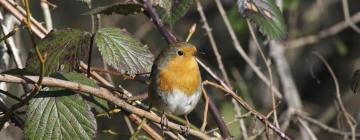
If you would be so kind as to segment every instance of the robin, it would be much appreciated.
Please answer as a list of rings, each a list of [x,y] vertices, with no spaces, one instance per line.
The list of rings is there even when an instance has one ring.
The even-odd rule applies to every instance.
[[[187,122],[186,129],[188,129],[189,123],[187,116],[195,107],[198,102],[201,95],[201,77],[198,65],[196,59],[195,55],[197,50],[195,46],[189,43],[182,42],[171,44],[169,48],[164,49],[156,59],[152,67],[151,76],[150,74],[151,81],[149,89],[149,97],[151,106],[156,108],[162,112],[162,125],[168,122],[164,114],[165,112],[170,113],[177,115],[184,115]]]

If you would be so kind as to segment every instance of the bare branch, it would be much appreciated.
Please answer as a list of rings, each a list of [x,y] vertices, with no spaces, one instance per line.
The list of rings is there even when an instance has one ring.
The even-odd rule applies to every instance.
[[[113,93],[107,89],[102,87],[96,88],[68,81],[52,78],[48,77],[44,77],[42,84],[47,86],[58,87],[64,88],[76,91],[83,92],[93,95],[106,100],[120,107],[124,110],[131,112],[141,117],[144,117],[157,123],[161,123],[161,118],[158,116],[131,105],[117,97],[113,95]],[[15,83],[25,83],[34,84],[40,78],[37,76],[17,76],[5,74],[0,74],[0,81],[4,82]],[[204,139],[208,139],[208,136],[201,132],[196,130],[190,129],[189,128],[189,133],[197,137]],[[168,123],[169,128],[171,128],[178,131],[181,131],[183,126],[171,122]]]
[[[329,133],[330,133],[341,136],[350,137],[352,134],[352,132],[345,132],[331,127],[317,120],[312,118],[305,115],[303,114],[305,113],[296,113],[296,115],[297,115],[305,121],[306,121],[314,125],[315,125],[325,131]],[[355,134],[357,138],[360,138],[360,134],[358,133],[356,134]]]
[[[225,88],[222,86],[212,82],[208,81],[204,81],[205,86],[206,85],[210,85],[221,90],[230,95],[240,103],[246,110],[250,111],[252,115],[253,115],[259,120],[268,128],[272,129],[277,135],[283,139],[287,140],[291,140],[291,138],[289,137],[277,127],[273,125],[274,124],[268,122],[267,117],[258,112],[243,99],[234,92]]]
[[[348,0],[342,0],[342,6],[344,14],[345,20],[350,27],[359,34],[360,34],[360,28],[357,26],[356,25],[352,20],[350,17],[349,9]]]
[[[342,21],[332,26],[317,33],[312,35],[310,35],[293,40],[286,42],[286,49],[290,49],[302,47],[313,44],[321,40],[322,39],[332,36],[346,29],[350,26],[347,21]],[[351,15],[351,20],[355,23],[356,23],[360,22],[360,12],[357,12],[357,13],[352,16]]]
[[[356,140],[356,129],[357,123],[356,121],[347,110],[344,105],[342,101],[340,93],[340,89],[338,81],[336,76],[330,65],[328,64],[326,60],[322,55],[317,52],[314,52],[315,55],[324,63],[326,67],[329,71],[334,82],[336,90],[336,100],[339,105],[340,109],[340,110],[343,114],[344,115],[347,122],[351,130],[352,134],[352,140]]]
[[[220,1],[221,0],[214,0],[220,13],[223,20],[229,33],[232,40],[235,48],[245,61],[254,71],[259,78],[268,86],[271,86],[270,82],[267,78],[260,70],[252,61],[246,53],[240,44],[239,40],[238,40],[234,31],[230,23],[223,7]],[[279,91],[276,87],[271,88],[273,89],[277,97],[281,99],[282,97],[282,96]]]

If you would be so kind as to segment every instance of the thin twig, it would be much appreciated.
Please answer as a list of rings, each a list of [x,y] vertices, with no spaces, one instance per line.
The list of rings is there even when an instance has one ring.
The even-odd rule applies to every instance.
[[[211,44],[212,49],[214,53],[218,64],[219,64],[219,68],[224,78],[226,84],[229,85],[230,85],[230,81],[228,77],[228,75],[225,69],[224,65],[222,61],[222,58],[218,50],[218,48],[212,33],[211,30],[211,29],[208,23],[205,15],[201,4],[199,1],[200,0],[196,0],[197,9],[199,13],[203,23],[203,28],[204,28],[206,32],[208,37]],[[232,99],[232,103],[234,104],[234,109],[236,113],[236,115],[240,115],[241,114],[240,110],[241,111],[238,104],[235,100],[236,99]],[[246,129],[242,129],[242,133],[245,139],[247,138],[247,133]],[[241,123],[239,120],[239,124],[241,128],[245,128],[244,123]],[[232,87],[231,88],[232,90]]]
[[[298,118],[298,120],[300,124],[305,130],[309,136],[310,136],[311,140],[317,140],[317,138],[314,133],[308,126],[308,125],[302,118]]]
[[[49,2],[48,4],[47,0],[40,0],[40,3],[44,18],[47,31],[51,31],[53,28],[52,18],[49,6]]]
[[[134,129],[133,126],[132,126],[128,116],[124,115],[123,118],[124,116],[124,120],[128,128],[131,135],[134,133]]]
[[[114,86],[112,84],[102,77],[97,73],[93,71],[91,71],[90,74],[90,76],[102,84],[104,84],[106,86],[114,88]],[[159,134],[157,134],[155,130],[154,130],[149,126],[147,124],[143,124],[142,127],[150,136],[155,139],[159,139]],[[127,116],[131,119],[129,120],[131,120],[139,125],[139,120],[141,120],[137,115],[131,114]],[[131,97],[132,95],[131,93],[124,89],[121,89],[122,93],[128,97]],[[85,63],[81,61],[80,64],[80,68],[84,70],[87,70],[88,68],[86,64]],[[136,104],[143,104],[139,101],[135,101]],[[117,92],[116,92],[115,91],[116,95],[121,94]]]
[[[248,65],[251,67],[256,74],[267,86],[271,86],[270,82],[267,78],[260,70],[252,61],[246,53],[240,44],[239,40],[238,40],[234,31],[227,16],[223,7],[220,1],[221,0],[214,0],[222,18],[228,31],[233,42],[233,44],[235,48]],[[276,87],[273,87],[273,89],[277,97],[281,100],[282,96],[279,91]]]
[[[354,23],[350,17],[349,9],[348,0],[342,0],[342,6],[344,14],[345,20],[350,27],[359,34],[360,34],[360,28]]]
[[[171,43],[175,43],[177,40],[175,36],[171,33],[169,29],[165,27],[163,21],[162,21],[152,5],[149,0],[138,0],[143,4],[144,4],[146,12],[145,10],[145,12],[152,20],[158,28],[161,34],[165,37],[167,42],[171,44]]]
[[[205,86],[206,85],[210,85],[221,90],[230,95],[240,103],[245,109],[249,111],[268,128],[272,129],[279,137],[283,139],[290,140],[291,138],[289,137],[277,127],[272,124],[273,123],[268,122],[267,117],[258,112],[243,99],[235,93],[233,91],[229,90],[228,90],[222,86],[212,82],[208,81],[204,81]]]
[[[325,131],[329,133],[345,137],[350,137],[352,134],[352,132],[345,132],[338,129],[333,128],[317,120],[307,116],[302,113],[299,112],[295,114],[297,115],[305,121],[306,121],[314,125],[315,125]],[[357,138],[360,138],[360,134],[358,133],[356,134],[355,134]]]
[[[17,101],[22,102],[22,99],[8,92],[1,89],[0,88],[0,93],[5,95]]]
[[[22,61],[20,55],[21,57],[20,51],[16,46],[13,38],[12,35],[14,35],[19,28],[18,27],[14,27],[14,25],[20,23],[12,16],[7,18],[11,18],[7,20],[11,20],[9,24],[6,25],[5,20],[3,17],[2,13],[0,13],[0,17],[2,33],[4,34],[4,36],[3,38],[6,38],[5,41],[5,43],[8,49],[13,57],[15,63],[17,67],[21,69],[24,68],[24,65]],[[9,37],[7,38],[5,36],[6,36],[9,35]],[[12,30],[10,29],[13,28]],[[8,35],[5,35],[6,34]]]
[[[221,138],[227,140],[232,139],[232,137],[221,114],[218,112],[220,112],[216,106],[216,105],[212,100],[211,98],[208,98],[209,103],[209,107],[213,109],[210,110],[210,112],[215,119],[215,121],[217,124],[220,131],[222,137],[224,138]]]
[[[208,114],[209,98],[205,88],[204,88],[202,84],[202,92],[204,100],[205,104],[204,102],[205,106],[204,109],[203,122],[200,129],[202,132],[205,132],[205,127],[206,129],[208,115],[206,114]]]
[[[222,58],[218,50],[218,47],[212,34],[211,29],[208,23],[201,4],[199,1],[200,0],[194,0],[196,1],[197,9],[200,15],[202,22],[203,22],[203,26],[202,26],[205,30],[207,34],[209,40],[213,51],[215,55],[218,65],[223,77],[224,77],[225,83],[229,84],[230,83],[227,72],[226,71],[224,65],[222,61]]]
[[[342,101],[340,93],[340,89],[338,81],[336,76],[330,65],[328,64],[326,60],[320,53],[316,52],[313,53],[324,63],[324,64],[330,73],[335,85],[336,93],[336,100],[339,105],[340,110],[343,114],[344,115],[347,122],[351,130],[352,134],[352,140],[355,140],[356,138],[356,129],[357,123],[356,121],[347,110],[344,105]]]
[[[64,88],[76,91],[87,93],[106,100],[118,106],[124,110],[130,112],[131,112],[139,116],[144,117],[148,119],[157,123],[161,123],[161,118],[158,116],[144,110],[131,105],[113,95],[113,93],[105,88],[99,87],[100,88],[95,88],[90,86],[84,85],[77,83],[48,77],[44,77],[43,81],[43,85],[44,85],[52,87],[57,87]],[[12,83],[25,83],[34,84],[40,78],[37,76],[17,76],[5,74],[0,74],[0,81]],[[189,130],[189,134],[190,134],[203,139],[208,139],[208,136],[201,132],[196,130],[190,129]],[[178,131],[181,131],[184,126],[180,125],[174,123],[169,121],[168,123],[168,127]]]
[[[310,35],[293,40],[287,42],[286,45],[287,47],[284,48],[288,49],[292,49],[302,47],[313,44],[321,40],[322,39],[332,36],[346,29],[350,26],[347,21],[341,21],[328,28],[321,31],[315,34],[311,35]],[[360,22],[360,12],[358,12],[351,16],[351,20],[355,23],[356,23]]]
[[[0,5],[4,7],[4,9],[8,11],[13,15],[21,22],[25,24],[27,24],[26,11],[22,8],[15,2],[12,0],[0,0]],[[31,29],[34,33],[35,34],[40,38],[44,38],[48,32],[47,31],[41,24],[34,19],[35,18],[30,17],[31,23],[31,24],[35,26],[32,26]]]
[[[261,47],[258,41],[254,31],[248,18],[247,21],[247,22],[250,33],[254,41],[255,45],[257,48],[267,68],[268,74],[269,74],[270,84],[270,90],[272,101],[272,108],[274,117],[274,121],[275,125],[279,128],[279,124],[278,119],[276,107],[276,101],[273,90],[272,88],[276,86],[273,85],[273,81],[272,72],[269,62],[268,64],[268,60],[265,55],[261,48]]]
[[[144,122],[138,117],[134,114],[132,114],[132,113],[128,115],[128,117],[146,132],[154,139],[157,140],[163,140],[163,137],[160,135],[153,129],[148,125],[146,123],[142,123]]]
[[[169,31],[169,29],[164,26],[163,22],[160,18],[158,14],[156,13],[155,9],[148,0],[137,0],[141,3],[145,5],[145,13],[155,24],[165,38],[168,43],[174,43],[177,41],[175,36]],[[228,129],[224,123],[224,121],[219,112],[216,106],[210,98],[209,99],[209,103],[210,111],[217,116],[214,116],[214,117],[219,127],[220,127],[224,130],[222,130],[224,139],[231,138],[231,136]],[[197,59],[197,60],[202,67],[206,67],[202,62]],[[210,72],[208,71],[209,69],[206,70],[210,73],[214,73],[210,70]],[[211,74],[216,76],[214,77],[218,77],[214,74]],[[219,81],[223,81],[219,78],[216,78],[221,80]],[[226,85],[227,84],[223,83],[224,84]]]

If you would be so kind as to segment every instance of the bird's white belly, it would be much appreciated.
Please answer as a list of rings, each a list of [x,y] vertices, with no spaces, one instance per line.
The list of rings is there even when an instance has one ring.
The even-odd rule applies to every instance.
[[[196,91],[196,93],[192,95],[188,96],[181,91],[179,90],[175,90],[171,93],[160,93],[163,103],[164,101],[162,109],[166,112],[172,113],[176,115],[182,115],[190,113],[195,107],[199,100],[201,94],[201,90]]]

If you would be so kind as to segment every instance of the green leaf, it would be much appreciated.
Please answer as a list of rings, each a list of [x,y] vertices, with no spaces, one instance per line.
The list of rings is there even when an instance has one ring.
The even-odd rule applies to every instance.
[[[74,29],[61,29],[63,30],[54,31],[49,34],[46,38],[40,41],[37,45],[41,52],[45,57],[45,76],[56,71],[71,71],[78,68],[79,60],[84,60],[87,58],[91,35],[89,33]],[[35,54],[33,54],[27,61],[27,69],[32,72],[38,74],[40,64]]]
[[[110,5],[99,7],[93,9],[83,14],[87,14],[91,15],[96,14],[101,14],[110,15],[114,13],[118,14],[125,15],[133,14],[142,12],[143,8],[142,5],[138,4],[128,3],[118,2]]]
[[[139,73],[148,73],[151,69],[152,64],[153,60],[153,55],[149,50],[147,46],[143,45],[140,41],[134,38],[127,32],[118,28],[102,28],[97,32],[95,37],[95,41],[98,47],[104,62],[109,65],[113,67],[122,73],[127,73],[133,75]]]
[[[239,12],[245,17],[249,19],[259,26],[260,30],[263,34],[267,35],[272,39],[280,39],[285,38],[286,34],[287,34],[287,30],[283,16],[281,12],[274,2],[273,0],[238,0],[238,4]]]
[[[181,0],[173,3],[170,10],[168,11],[164,8],[163,7],[159,8],[157,8],[157,10],[163,21],[171,26],[173,26],[180,18],[184,16],[189,9],[192,4],[193,4],[193,0]]]
[[[92,79],[87,78],[84,74],[82,74],[74,72],[68,72],[64,73],[56,73],[51,76],[56,78],[70,81],[93,87],[97,87],[97,86],[96,82]],[[105,112],[110,109],[109,108],[107,101],[103,99],[99,98],[95,96],[89,95],[90,94],[80,92],[83,98],[89,102],[91,103],[89,104],[95,108],[97,112]]]
[[[150,1],[152,5],[161,7],[163,9],[167,12],[165,13],[170,13],[170,11],[172,7],[172,0],[152,0]]]
[[[82,140],[90,140],[95,137],[96,127],[96,121],[94,116],[90,109],[89,105],[82,100],[81,96],[69,90],[65,90],[57,88],[47,88],[47,87],[42,90],[34,98],[30,100],[29,107],[26,114],[25,133],[25,139],[34,140],[71,140],[75,139]]]
[[[360,92],[360,69],[359,69],[355,71],[352,78],[352,83],[351,87],[352,91],[356,94],[359,94]]]
[[[228,17],[231,25],[236,33],[243,33],[248,31],[246,20],[244,20],[245,18],[240,15],[236,7],[232,7],[228,13]]]

